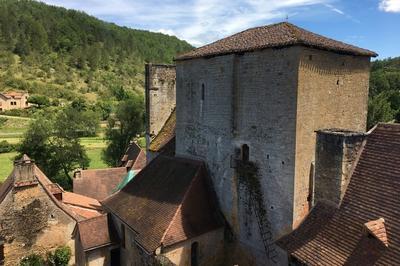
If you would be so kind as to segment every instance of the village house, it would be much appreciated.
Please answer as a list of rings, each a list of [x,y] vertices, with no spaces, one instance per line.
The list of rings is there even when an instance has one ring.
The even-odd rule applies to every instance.
[[[29,94],[25,92],[7,92],[3,93],[0,93],[0,111],[2,111],[14,109],[23,109],[28,107],[31,105],[27,102],[29,95]]]
[[[63,190],[59,185],[52,183],[28,156],[24,155],[21,160],[15,162],[13,171],[0,188],[0,261],[5,265],[19,265],[20,259],[33,253],[45,256],[47,252],[63,246],[69,246],[72,252],[70,264],[83,265],[109,265],[112,243],[108,235],[108,226],[104,226],[107,221],[102,220],[105,215],[101,205],[97,200]],[[95,230],[85,228],[86,224],[94,220],[101,219],[103,227]],[[80,248],[79,241],[85,245],[88,238],[96,240],[96,245],[92,245],[90,250]],[[104,264],[98,264],[98,260],[104,262]]]
[[[121,265],[160,265],[218,265],[223,261],[224,249],[224,221],[218,209],[215,195],[212,189],[207,171],[203,162],[160,155],[155,158],[136,176],[122,189],[102,202],[105,209],[110,213],[112,221],[121,242]]]

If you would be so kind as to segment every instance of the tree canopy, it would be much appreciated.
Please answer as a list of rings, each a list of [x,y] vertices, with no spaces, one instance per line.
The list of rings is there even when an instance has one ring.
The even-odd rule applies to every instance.
[[[373,127],[376,123],[393,121],[400,122],[400,57],[395,58],[390,58],[383,60],[377,60],[372,63],[370,81],[370,86],[368,110],[368,128]]]

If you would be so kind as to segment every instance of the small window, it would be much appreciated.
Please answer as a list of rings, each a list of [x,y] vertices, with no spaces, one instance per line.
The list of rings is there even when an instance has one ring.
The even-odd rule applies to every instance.
[[[248,162],[249,160],[249,146],[247,144],[243,144],[245,145],[242,145],[242,161],[244,162]]]
[[[194,242],[193,244],[192,242],[191,249],[191,266],[198,266],[198,242]]]
[[[205,87],[204,83],[202,83],[201,88],[201,100],[204,101],[205,99]]]
[[[123,224],[121,224],[121,240],[122,248],[125,248],[125,241],[126,243],[125,238],[125,225]]]

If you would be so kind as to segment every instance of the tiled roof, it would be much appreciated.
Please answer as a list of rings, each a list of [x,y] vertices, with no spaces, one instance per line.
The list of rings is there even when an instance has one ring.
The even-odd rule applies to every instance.
[[[141,170],[146,164],[146,156],[144,152],[135,142],[131,141],[126,150],[125,153],[121,159],[121,161],[120,166],[129,167],[130,167],[135,170]]]
[[[203,57],[209,57],[234,53],[238,53],[263,49],[268,48],[277,48],[298,45],[336,52],[338,53],[374,57],[378,55],[374,52],[341,42],[313,33],[287,22],[283,22],[275,24],[248,29],[210,44],[201,47],[180,55],[176,59],[177,61]]]
[[[166,145],[170,143],[173,138],[175,137],[176,121],[176,110],[174,109],[157,135],[151,142],[149,146],[149,150],[153,152],[162,152],[166,146]]]
[[[113,193],[118,185],[122,180],[127,173],[126,167],[116,167],[118,168],[96,169],[82,170],[76,173],[73,182],[73,192],[82,195],[93,198],[99,200],[104,199]]]
[[[34,164],[33,173],[37,180],[36,184],[41,186],[45,192],[54,203],[58,207],[62,210],[68,215],[75,220],[80,221],[92,217],[100,215],[102,212],[102,208],[100,204],[97,200],[85,197],[69,192],[64,191],[59,185],[55,184],[49,180],[45,174]],[[9,177],[8,177],[0,188],[0,204],[9,192],[14,186],[14,169]],[[28,156],[24,155],[21,161],[31,161]],[[62,198],[57,198],[56,195],[62,193]]]
[[[339,209],[320,213],[318,204],[299,228],[292,233],[278,241],[278,245],[284,248],[299,261],[308,265],[397,265],[400,261],[400,124],[380,124],[366,137],[366,142],[356,165],[342,203]],[[365,234],[365,226],[383,217],[386,236],[378,235]],[[332,217],[323,217],[328,215]]]
[[[96,248],[110,245],[113,243],[110,237],[108,221],[107,215],[101,215],[78,223],[78,229],[79,235],[83,249],[86,251]]]
[[[204,163],[197,161],[160,155],[153,160],[131,181],[120,191],[101,202],[109,211],[127,224],[133,231],[139,233],[134,239],[149,252],[153,252],[161,245],[167,246],[201,234],[222,226],[217,216],[218,212],[214,195],[207,183],[208,178]]]
[[[0,93],[2,95],[7,98],[12,98],[19,99],[23,97],[26,93],[16,92],[7,92],[5,93]]]

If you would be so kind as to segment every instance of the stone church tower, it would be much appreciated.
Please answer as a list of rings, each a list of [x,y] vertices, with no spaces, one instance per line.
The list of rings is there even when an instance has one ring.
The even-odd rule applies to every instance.
[[[204,160],[208,167],[221,208],[234,233],[238,257],[245,258],[248,263],[266,264],[283,263],[286,258],[275,245],[275,240],[295,228],[308,213],[312,196],[310,184],[314,167],[316,130],[330,128],[342,128],[354,131],[365,131],[366,124],[370,58],[377,55],[373,52],[317,35],[288,23],[281,23],[263,27],[253,28],[191,51],[176,58],[176,121],[176,155]]]

